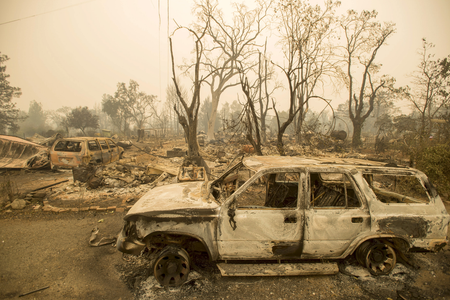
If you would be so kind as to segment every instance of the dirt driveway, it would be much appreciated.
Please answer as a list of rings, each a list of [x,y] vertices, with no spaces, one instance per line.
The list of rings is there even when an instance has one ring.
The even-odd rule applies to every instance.
[[[157,284],[151,275],[151,262],[143,257],[123,257],[113,246],[90,247],[88,242],[93,228],[98,226],[99,238],[115,236],[120,229],[124,213],[99,212],[53,213],[39,211],[35,212],[0,213],[0,299],[18,299],[19,295],[45,287],[50,288],[19,298],[23,299],[284,299],[408,299],[450,299],[450,251],[448,246],[438,253],[417,253],[408,255],[421,269],[416,269],[399,263],[390,276],[373,277],[351,258],[341,263],[344,272],[331,276],[262,277],[222,277],[214,264],[201,257],[195,259],[195,267],[186,284],[179,288],[171,288],[166,290]]]
[[[115,236],[119,230],[123,214],[117,213],[69,213],[63,214],[37,213],[13,216],[6,214],[0,214],[0,299],[14,299],[24,293],[49,286],[48,289],[25,296],[20,299],[132,299],[132,293],[120,279],[116,266],[121,263],[122,256],[113,246],[90,247],[88,242],[93,228],[97,226],[99,230],[99,236]]]

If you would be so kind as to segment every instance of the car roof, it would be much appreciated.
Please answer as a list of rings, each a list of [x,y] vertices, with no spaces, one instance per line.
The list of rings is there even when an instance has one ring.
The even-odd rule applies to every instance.
[[[361,159],[349,158],[319,157],[301,157],[279,156],[253,156],[244,158],[243,163],[246,167],[256,172],[266,169],[279,168],[288,168],[309,167],[320,166],[352,168],[353,169],[365,169],[373,167],[377,168],[381,167],[386,168],[390,167],[398,169],[398,167],[394,165],[388,164],[385,162],[374,161]],[[410,169],[412,168],[402,167],[401,168]]]

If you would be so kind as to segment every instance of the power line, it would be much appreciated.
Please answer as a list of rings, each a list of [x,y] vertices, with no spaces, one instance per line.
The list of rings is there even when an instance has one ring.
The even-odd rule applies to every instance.
[[[77,6],[80,5],[90,2],[97,1],[95,0],[89,0],[87,1],[81,2],[76,4],[63,7],[53,10],[37,14],[21,18],[9,21],[2,23],[0,23],[0,26],[6,24],[15,22],[27,19],[38,16],[54,12]]]
[[[161,15],[160,4],[160,0],[158,0],[158,13],[159,19],[158,38],[158,53],[159,57],[158,61],[159,77],[159,98],[162,99],[161,86]]]
[[[170,76],[169,78],[170,70],[170,59],[169,41],[169,28],[170,10],[170,0],[167,0],[167,35],[166,39],[167,55],[167,70],[166,68],[167,76],[167,85],[169,85],[170,81]]]

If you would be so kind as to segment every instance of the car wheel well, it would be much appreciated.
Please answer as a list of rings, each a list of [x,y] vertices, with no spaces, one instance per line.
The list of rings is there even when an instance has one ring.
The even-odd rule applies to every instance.
[[[176,245],[187,250],[189,253],[196,252],[207,252],[210,260],[211,256],[209,250],[205,244],[200,238],[189,235],[180,234],[156,233],[148,236],[144,239],[148,249],[160,250],[170,245]]]
[[[407,252],[411,247],[409,242],[405,239],[400,237],[390,236],[386,237],[374,237],[368,238],[364,240],[361,240],[351,253],[354,254],[357,250],[362,244],[369,241],[371,242],[378,241],[386,243],[398,251],[402,252],[403,253]]]

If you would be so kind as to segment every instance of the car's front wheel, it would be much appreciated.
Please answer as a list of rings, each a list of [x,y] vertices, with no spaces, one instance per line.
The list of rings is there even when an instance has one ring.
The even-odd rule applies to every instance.
[[[184,249],[174,246],[166,246],[161,252],[155,262],[154,267],[154,275],[156,279],[161,285],[173,287],[174,286],[179,286],[184,283],[187,279],[190,271],[190,261],[188,253]]]
[[[395,251],[391,246],[387,244],[382,241],[376,240],[364,242],[358,249],[356,253],[356,257],[359,263],[367,268],[372,275],[386,275],[390,273],[394,268],[396,264],[396,255]]]

